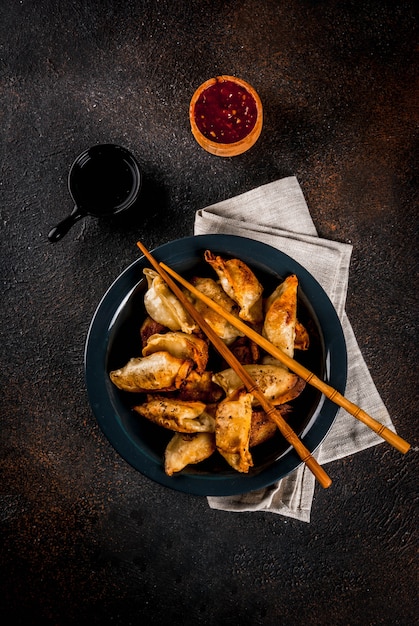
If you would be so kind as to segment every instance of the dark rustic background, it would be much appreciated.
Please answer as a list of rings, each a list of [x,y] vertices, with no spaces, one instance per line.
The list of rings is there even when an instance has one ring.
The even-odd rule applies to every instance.
[[[418,116],[417,14],[413,2],[396,0],[335,1],[165,0],[2,0],[0,9],[1,239],[2,320],[1,361],[1,617],[9,625],[137,624],[232,625],[404,625],[417,623],[418,277],[417,130]],[[235,514],[210,510],[205,499],[170,491],[143,477],[122,460],[100,432],[88,404],[83,375],[84,343],[91,318],[107,286],[139,255],[134,242],[140,237],[149,248],[192,233],[195,210],[291,173],[298,177],[320,236],[354,244],[347,309],[367,363],[400,434],[413,444],[406,458],[385,444],[327,466],[334,482],[330,491],[317,488],[310,525],[265,513]],[[146,176],[141,207],[134,219],[102,224],[90,219],[78,223],[60,244],[49,244],[46,233],[72,209],[66,177],[74,157],[88,146],[105,142],[119,143],[135,153]],[[252,151],[231,160],[208,155],[195,143],[188,126],[188,103],[196,87],[207,78],[223,73],[241,76],[257,89],[266,109],[262,136]]]

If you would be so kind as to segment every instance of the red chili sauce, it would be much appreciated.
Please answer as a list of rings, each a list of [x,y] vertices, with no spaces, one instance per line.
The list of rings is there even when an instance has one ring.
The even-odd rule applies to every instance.
[[[252,95],[242,86],[232,81],[227,80],[217,82],[204,90],[197,100],[195,107],[195,121],[201,133],[207,138],[215,142],[229,144],[239,141],[248,135],[255,125],[257,114],[256,102]]]

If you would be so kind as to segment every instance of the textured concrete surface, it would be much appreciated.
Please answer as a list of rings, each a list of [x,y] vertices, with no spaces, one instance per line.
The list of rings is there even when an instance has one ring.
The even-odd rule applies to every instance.
[[[1,240],[1,615],[4,624],[174,624],[311,625],[404,625],[417,623],[418,270],[417,137],[417,14],[411,1],[220,1],[22,0],[2,3],[0,24]],[[384,444],[328,466],[334,486],[326,492],[317,487],[310,525],[264,513],[234,514],[209,510],[205,499],[174,492],[149,481],[123,461],[100,432],[87,401],[83,377],[84,343],[91,318],[106,288],[137,256],[135,241],[140,237],[149,248],[191,233],[196,209],[291,173],[298,177],[320,236],[354,244],[347,309],[368,366],[400,434],[413,444],[406,458]],[[101,224],[90,218],[78,223],[59,245],[47,242],[47,232],[72,209],[66,178],[74,157],[91,144],[115,141],[135,152],[145,174],[142,208],[132,220]],[[226,161],[203,152],[193,139],[188,124],[188,102],[196,87],[210,76],[224,73],[240,75],[257,89],[266,107],[262,136],[251,152]]]

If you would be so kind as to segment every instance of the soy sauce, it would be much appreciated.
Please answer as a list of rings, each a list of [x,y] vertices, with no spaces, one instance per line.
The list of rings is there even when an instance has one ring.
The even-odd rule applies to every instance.
[[[107,218],[112,215],[116,215],[129,210],[137,205],[142,183],[142,175],[137,162],[133,155],[123,147],[112,144],[100,144],[87,149],[76,158],[70,170],[68,178],[68,186],[75,205],[72,212],[48,233],[48,240],[52,243],[59,242],[77,221],[89,215],[99,218]]]
[[[102,145],[94,147],[87,151],[82,158],[74,164],[70,173],[69,182],[74,201],[81,210],[96,215],[114,213],[124,206],[136,190],[136,173],[122,150],[115,149],[115,146]]]

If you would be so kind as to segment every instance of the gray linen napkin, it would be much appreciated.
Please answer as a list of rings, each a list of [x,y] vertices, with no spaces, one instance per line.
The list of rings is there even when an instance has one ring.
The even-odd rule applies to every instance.
[[[219,233],[238,235],[264,242],[284,252],[301,264],[319,281],[333,303],[341,321],[347,345],[348,359],[348,377],[345,396],[383,424],[394,430],[389,414],[380,397],[363,358],[345,311],[350,259],[352,251],[351,245],[319,238],[297,179],[292,176],[273,182],[200,210],[196,213],[194,235]],[[236,512],[251,511],[266,511],[309,522],[315,487],[315,480],[311,472],[303,464],[294,472],[270,487],[239,496],[207,497],[210,508]],[[367,427],[340,408],[335,422],[329,434],[314,455],[322,465],[381,443],[383,440]]]

